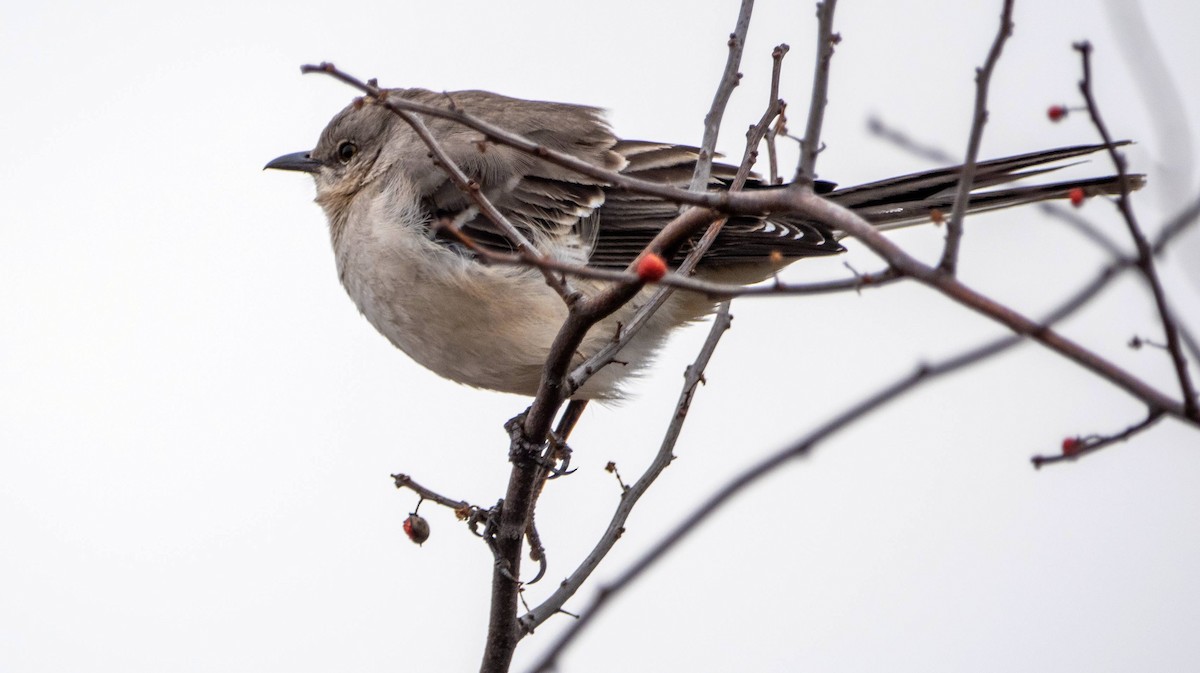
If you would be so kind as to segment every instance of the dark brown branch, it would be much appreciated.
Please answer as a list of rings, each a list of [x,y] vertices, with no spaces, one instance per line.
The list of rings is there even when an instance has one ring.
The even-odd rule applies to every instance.
[[[812,90],[804,138],[801,143],[801,154],[793,182],[811,188],[816,176],[815,168],[817,156],[821,152],[820,138],[825,110],[828,102],[828,87],[830,67],[835,45],[840,41],[840,36],[833,33],[833,18],[837,0],[824,0],[817,3],[818,30],[817,45]]]
[[[401,489],[406,488],[415,492],[423,499],[431,501],[459,512],[466,512],[474,508],[467,501],[457,500],[440,494],[415,482],[408,474],[392,474],[396,488]]]
[[[939,268],[950,275],[956,274],[959,249],[963,233],[963,220],[966,214],[976,171],[976,164],[984,127],[988,118],[987,99],[992,72],[999,60],[1005,43],[1013,31],[1012,12],[1014,0],[1004,0],[1000,25],[983,67],[976,70],[976,93],[973,118],[965,157],[961,171],[957,192],[947,230],[945,245]]]
[[[778,133],[786,133],[786,119],[785,115],[786,105],[780,98],[779,92],[781,75],[782,61],[791,48],[785,43],[781,43],[772,52],[773,63],[770,93],[770,101],[778,101],[779,111],[776,122],[767,131],[764,136],[768,154],[769,174],[769,184],[781,184],[782,180],[779,176],[775,138]]]
[[[729,37],[727,61],[709,111],[705,116],[703,139],[689,191],[696,192],[707,191],[711,170],[711,165],[724,113],[733,91],[741,81],[740,64],[753,10],[754,0],[742,0],[734,31]]]
[[[1092,90],[1090,54],[1093,47],[1087,41],[1074,45],[1081,57],[1083,76],[1079,86],[1094,125],[1105,143],[1117,171],[1121,188],[1117,203],[1137,252],[1138,266],[1151,290],[1161,321],[1167,343],[1167,348],[1176,372],[1186,415],[1200,418],[1196,391],[1191,381],[1188,363],[1184,355],[1178,330],[1167,301],[1165,292],[1158,276],[1153,250],[1137,221],[1130,197],[1130,183],[1123,154],[1117,150],[1112,138],[1102,118]]]
[[[1156,424],[1165,415],[1159,410],[1151,410],[1145,419],[1127,428],[1122,432],[1107,436],[1095,435],[1069,438],[1063,442],[1063,453],[1056,455],[1036,455],[1031,458],[1033,466],[1039,469],[1044,465],[1068,461],[1074,461],[1086,455],[1093,453],[1113,444],[1126,441]]]
[[[632,486],[623,487],[621,501],[604,533],[593,549],[575,571],[540,605],[520,618],[521,625],[530,633],[539,625],[561,610],[563,606],[579,589],[623,534],[625,523],[633,508],[651,485],[674,458],[673,450],[697,387],[704,379],[704,371],[723,333],[729,328],[732,318],[729,313],[729,305],[726,301],[717,312],[708,336],[694,362],[685,371],[685,381],[670,424],[654,460],[639,479]]]

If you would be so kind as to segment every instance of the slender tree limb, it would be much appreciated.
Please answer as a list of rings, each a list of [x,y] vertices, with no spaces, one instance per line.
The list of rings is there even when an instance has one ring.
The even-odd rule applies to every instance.
[[[407,474],[392,474],[396,488],[401,489],[406,488],[415,492],[424,500],[431,501],[459,512],[466,512],[474,508],[469,502],[448,497],[419,484]]]
[[[734,90],[738,85],[742,76],[739,69],[753,10],[754,0],[742,0],[734,31],[729,35],[727,61],[709,111],[705,116],[703,137],[697,162],[689,188],[693,192],[702,192],[707,190],[711,171],[711,166],[725,110]]]
[[[729,303],[724,302],[715,317],[708,336],[694,362],[685,371],[683,387],[668,429],[651,464],[635,483],[623,488],[621,500],[608,526],[596,545],[576,570],[561,583],[558,589],[541,604],[520,618],[520,623],[527,632],[532,633],[535,628],[555,614],[561,611],[566,602],[576,593],[623,534],[625,524],[634,507],[650,486],[674,458],[673,451],[697,387],[704,379],[704,371],[722,335],[730,326],[732,317],[729,313]]]
[[[983,67],[976,70],[976,93],[973,117],[967,147],[952,211],[948,225],[944,249],[939,268],[952,276],[956,273],[959,250],[963,233],[963,220],[966,214],[976,171],[976,164],[984,127],[988,119],[987,100],[991,77],[1000,57],[1005,43],[1012,33],[1014,26],[1012,20],[1013,0],[1004,0],[999,28],[994,39]]]
[[[828,101],[828,87],[830,67],[835,46],[840,40],[840,35],[833,34],[833,18],[837,0],[823,0],[817,4],[818,29],[817,46],[811,97],[804,138],[801,143],[801,154],[793,182],[811,188],[816,176],[815,168],[817,156],[821,152],[820,138],[825,111]]]
[[[1031,458],[1032,465],[1039,470],[1044,465],[1068,461],[1074,461],[1086,455],[1093,453],[1113,444],[1124,442],[1136,435],[1152,427],[1164,417],[1162,410],[1149,410],[1147,417],[1142,421],[1130,426],[1121,432],[1106,436],[1098,435],[1092,435],[1084,437],[1074,437],[1064,440],[1062,453],[1058,455],[1036,455]]]
[[[782,61],[791,47],[785,43],[781,43],[772,51],[773,63],[770,94],[770,100],[779,102],[780,111],[775,124],[770,127],[764,135],[768,154],[769,174],[769,184],[781,184],[782,180],[779,175],[775,138],[780,133],[786,133],[786,119],[785,115],[786,105],[780,98],[779,91],[781,75]]]
[[[1169,307],[1165,292],[1158,276],[1152,247],[1144,235],[1138,223],[1130,198],[1130,183],[1123,154],[1117,150],[1112,138],[1102,118],[1092,90],[1090,54],[1092,50],[1090,43],[1082,42],[1073,46],[1080,53],[1083,75],[1079,85],[1093,123],[1107,147],[1118,174],[1121,190],[1117,203],[1137,252],[1139,268],[1151,290],[1160,317],[1167,343],[1167,348],[1177,375],[1186,415],[1200,418],[1196,390],[1191,381],[1188,362],[1184,356],[1179,333]]]

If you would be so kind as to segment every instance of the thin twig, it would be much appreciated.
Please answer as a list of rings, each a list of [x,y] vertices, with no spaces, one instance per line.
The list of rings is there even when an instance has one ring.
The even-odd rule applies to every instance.
[[[1071,438],[1064,442],[1064,448],[1063,453],[1056,455],[1036,455],[1031,458],[1032,465],[1039,470],[1044,465],[1077,460],[1082,457],[1117,443],[1126,441],[1138,434],[1154,426],[1165,415],[1159,410],[1150,410],[1145,419],[1132,425],[1121,432],[1106,436],[1094,436]]]
[[[1093,123],[1107,147],[1118,174],[1121,189],[1117,203],[1137,252],[1138,266],[1151,290],[1162,324],[1170,356],[1177,376],[1186,416],[1200,416],[1196,391],[1191,381],[1188,362],[1184,355],[1178,330],[1168,305],[1165,292],[1158,276],[1153,250],[1139,226],[1130,198],[1130,184],[1123,154],[1118,151],[1102,118],[1092,90],[1090,54],[1093,48],[1087,41],[1073,45],[1081,57],[1083,76],[1079,84],[1080,90],[1084,97]]]
[[[459,512],[465,512],[473,508],[467,501],[457,500],[441,494],[417,483],[407,474],[392,474],[395,486],[399,489],[406,488],[415,492],[423,499],[431,501]]]
[[[976,71],[976,93],[973,118],[966,153],[961,172],[953,209],[947,228],[946,240],[939,268],[950,275],[956,274],[959,249],[963,232],[963,220],[967,210],[976,170],[976,164],[984,126],[988,118],[987,99],[992,72],[999,60],[1005,43],[1013,31],[1012,12],[1014,0],[1004,0],[1000,24],[984,65]]]
[[[734,31],[729,35],[727,61],[709,111],[705,116],[703,138],[689,190],[693,192],[702,192],[707,190],[711,169],[711,165],[724,113],[733,91],[738,85],[742,76],[739,69],[753,10],[754,0],[742,0]]]
[[[729,327],[732,319],[729,313],[729,304],[725,301],[718,310],[709,333],[694,362],[685,370],[685,381],[669,427],[651,464],[635,483],[623,489],[621,500],[605,531],[593,549],[574,572],[560,584],[559,588],[541,604],[520,618],[521,626],[529,633],[553,615],[561,611],[563,606],[579,589],[623,534],[626,520],[641,497],[674,458],[673,450],[698,385],[704,381],[704,371],[722,335]]]
[[[781,100],[779,95],[782,64],[783,59],[791,48],[785,43],[781,43],[772,52],[773,63],[770,92],[770,102],[778,101],[779,111],[776,122],[767,131],[764,136],[768,154],[769,174],[769,184],[780,184],[782,181],[779,175],[775,138],[780,133],[786,133],[785,103]]]
[[[840,36],[833,33],[833,18],[837,0],[824,0],[817,4],[818,29],[817,48],[812,89],[804,138],[801,143],[801,153],[793,182],[811,187],[816,178],[815,168],[817,156],[821,150],[820,138],[824,115],[828,100],[828,90],[829,74],[834,47],[840,40]]]

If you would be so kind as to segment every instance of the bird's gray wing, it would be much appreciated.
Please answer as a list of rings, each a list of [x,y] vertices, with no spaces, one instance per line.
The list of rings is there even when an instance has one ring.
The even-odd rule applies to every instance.
[[[591,219],[606,199],[603,182],[491,141],[479,133],[450,120],[426,118],[427,124],[455,164],[481,187],[482,192],[517,230],[543,252],[554,251],[584,263],[590,242],[581,236],[581,222]],[[442,94],[418,90],[405,90],[405,95],[430,104],[450,105],[556,151],[566,153],[603,168],[616,171],[624,166],[625,159],[611,149],[616,142],[599,109],[585,106],[514,99],[483,91],[465,91]],[[478,245],[491,250],[507,252],[514,249],[513,242],[458,189],[443,172],[431,170],[432,178],[420,185],[426,209],[436,218],[447,218],[457,223],[462,232]],[[454,246],[453,239],[443,232],[439,237]]]

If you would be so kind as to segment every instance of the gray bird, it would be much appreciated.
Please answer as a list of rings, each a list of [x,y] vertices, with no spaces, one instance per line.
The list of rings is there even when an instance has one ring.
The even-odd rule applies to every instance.
[[[425,144],[399,116],[370,102],[349,105],[328,123],[314,149],[277,157],[265,167],[311,173],[316,183],[316,200],[327,216],[339,278],[357,307],[379,332],[421,365],[446,378],[469,386],[534,396],[552,342],[568,311],[537,269],[482,263],[470,249],[432,224],[448,217],[482,248],[511,252],[512,244],[435,165]],[[615,269],[624,269],[679,210],[673,203],[624,191],[484,138],[482,134],[449,119],[425,117],[424,121],[452,159],[539,251],[562,261]],[[687,188],[698,154],[697,148],[666,143],[621,140],[614,136],[598,108],[511,98],[484,91],[437,93],[421,89],[391,89],[388,96],[459,109],[550,148],[627,175]],[[819,223],[776,213],[767,217],[732,217],[698,266],[700,278],[750,284],[769,277],[783,263],[842,252],[841,233]],[[884,229],[927,221],[935,209],[950,212],[961,167],[952,166],[837,190],[825,184],[826,196]],[[1048,184],[977,191],[1054,170],[1051,164],[1095,152],[1104,146],[1088,144],[979,162],[969,206],[972,213],[1068,196],[1077,187],[1091,194],[1119,192],[1119,180],[1112,176]],[[676,292],[620,353],[624,364],[605,367],[574,394],[576,400],[622,398],[622,383],[645,367],[673,329],[710,314],[715,302],[695,292]],[[578,362],[605,346],[642,301],[635,300],[593,328],[578,350]],[[716,163],[709,185],[714,191],[728,188],[736,168]],[[601,282],[578,278],[574,284],[585,293],[597,289]],[[667,261],[674,266],[687,254],[687,246]],[[752,179],[746,189],[772,188]]]

